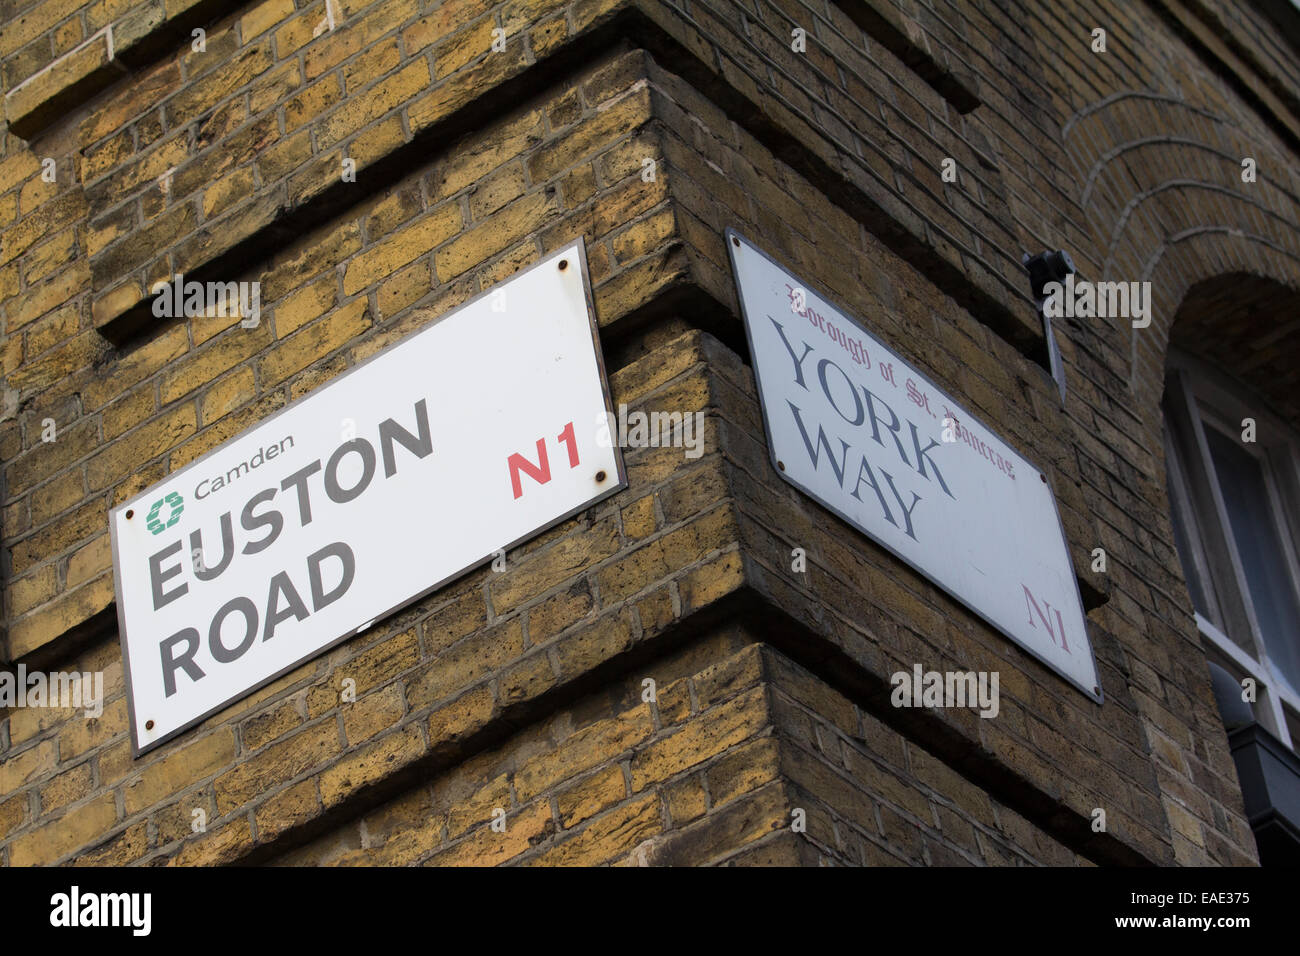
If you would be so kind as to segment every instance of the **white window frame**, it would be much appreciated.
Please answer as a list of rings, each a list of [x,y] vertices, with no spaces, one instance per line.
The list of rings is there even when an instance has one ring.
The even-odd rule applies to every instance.
[[[1170,348],[1166,386],[1164,438],[1171,506],[1181,519],[1192,555],[1179,555],[1193,566],[1183,569],[1189,579],[1194,575],[1206,597],[1208,617],[1194,610],[1194,620],[1211,657],[1239,681],[1251,677],[1256,683],[1256,719],[1288,747],[1300,747],[1290,728],[1300,726],[1300,695],[1269,657],[1259,626],[1205,437],[1207,426],[1240,439],[1243,418],[1256,420],[1256,442],[1240,445],[1261,464],[1273,514],[1282,516],[1280,534],[1288,578],[1300,598],[1300,446],[1300,435],[1266,410],[1264,403],[1206,363]]]

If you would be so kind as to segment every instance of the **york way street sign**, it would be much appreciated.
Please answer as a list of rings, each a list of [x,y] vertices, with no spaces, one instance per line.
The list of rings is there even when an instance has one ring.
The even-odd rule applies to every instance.
[[[133,742],[137,755],[485,561],[626,486],[620,451],[598,437],[598,426],[611,412],[594,323],[584,246],[578,241],[373,357],[115,508],[110,515],[120,632],[126,664]]]
[[[1043,474],[926,377],[837,308],[734,231],[727,232],[774,467],[783,478],[917,570],[1100,704],[1102,696],[1077,584],[1053,494]]]

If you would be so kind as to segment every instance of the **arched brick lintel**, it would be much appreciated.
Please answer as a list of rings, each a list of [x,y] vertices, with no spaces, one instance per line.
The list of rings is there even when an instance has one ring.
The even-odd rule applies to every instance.
[[[1271,238],[1221,226],[1188,230],[1166,242],[1148,274],[1154,301],[1150,327],[1131,330],[1131,387],[1139,415],[1156,439],[1163,424],[1159,406],[1164,387],[1166,360],[1171,341],[1206,358],[1265,397],[1276,412],[1297,426],[1295,345],[1290,348],[1291,360],[1287,361],[1288,330],[1300,332],[1300,255],[1281,246]]]

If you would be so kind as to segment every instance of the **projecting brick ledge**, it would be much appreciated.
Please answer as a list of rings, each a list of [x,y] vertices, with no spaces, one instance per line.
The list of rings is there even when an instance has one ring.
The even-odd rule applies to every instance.
[[[139,118],[124,112],[124,132],[96,122],[82,127],[87,199],[97,232],[91,258],[97,327],[118,343],[139,331],[150,281],[178,270],[195,277],[255,260],[367,195],[392,173],[412,170],[435,148],[510,111],[536,91],[564,81],[615,49],[634,43],[708,95],[724,129],[736,120],[878,235],[889,248],[928,273],[932,280],[1024,354],[1042,360],[1041,334],[1025,296],[1023,269],[998,224],[1007,203],[997,164],[976,125],[963,134],[948,124],[934,124],[932,153],[920,163],[897,163],[897,132],[853,100],[877,96],[859,82],[845,92],[793,53],[777,55],[775,67],[795,75],[808,93],[784,80],[773,90],[738,64],[772,54],[770,40],[756,41],[700,11],[695,20],[655,0],[612,0],[537,4],[508,38],[505,52],[481,56],[474,24],[458,32],[420,19],[401,29],[407,47],[417,51],[368,85],[352,77],[347,98],[321,91],[330,81],[317,75],[354,51],[339,47],[349,33],[376,39],[406,22],[382,5],[368,10],[312,49],[305,70],[316,83],[304,91],[289,62],[278,66],[266,33],[224,50],[230,61],[177,86],[179,92],[122,90],[125,106],[163,102],[163,115],[215,110],[212,133],[205,129],[193,145],[172,130],[138,156],[122,137]],[[931,173],[945,156],[956,156],[967,174],[959,218],[934,192],[943,186]],[[219,100],[243,83],[264,115],[227,134],[218,127],[227,119]],[[133,222],[123,198],[169,175],[161,212],[148,224]],[[248,161],[263,185],[243,196],[215,196],[223,173]],[[822,95],[849,119],[827,125],[813,105]],[[344,156],[355,163],[356,182],[343,189],[339,173]],[[872,69],[862,53],[835,41],[864,70]],[[941,97],[929,89],[926,108],[943,111]],[[915,188],[897,191],[895,177],[916,178]],[[428,67],[429,48],[440,65]],[[301,31],[289,20],[280,30]],[[152,76],[168,75],[161,63]],[[862,32],[846,20],[842,28]]]

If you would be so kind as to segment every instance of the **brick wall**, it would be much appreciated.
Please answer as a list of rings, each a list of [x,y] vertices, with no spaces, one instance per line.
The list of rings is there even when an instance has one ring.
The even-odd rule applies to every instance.
[[[56,710],[11,709],[0,718],[0,858],[3,862],[1074,863],[1251,863],[1256,856],[1169,531],[1159,440],[1163,354],[1172,333],[1195,349],[1224,332],[1212,319],[1216,276],[1248,276],[1255,305],[1289,301],[1298,287],[1295,106],[1266,80],[1295,74],[1295,53],[1276,41],[1247,63],[1239,54],[1267,29],[1253,16],[1232,16],[1221,49],[1179,23],[1212,19],[1216,4],[1063,5],[815,0],[486,0],[132,4],[16,1],[0,7],[6,124],[0,166],[4,654],[11,663],[105,672],[107,703],[98,721]],[[581,235],[615,404],[708,414],[704,457],[654,447],[627,451],[629,489],[510,553],[507,573],[472,573],[135,760],[130,756],[107,531],[107,509],[501,279]],[[1095,706],[913,571],[781,482],[770,466],[721,229],[735,225],[856,314],[1049,474],[1084,595],[1106,703]],[[1151,279],[1158,300],[1151,328],[1075,319],[1057,328],[1070,391],[1059,403],[1019,256],[1066,247],[1088,278]],[[935,669],[1000,671],[1003,714],[990,722],[965,711],[900,712],[888,706],[888,675],[918,662]],[[154,319],[146,292],[172,274],[262,283],[263,321]],[[1238,373],[1262,376],[1242,331]],[[808,550],[809,572],[789,571],[791,548]],[[1096,25],[1110,33],[1106,55],[1088,48]],[[1258,181],[1241,182],[1241,157],[1258,159]],[[1093,547],[1109,553],[1107,574],[1090,572]],[[957,183],[939,178],[946,157],[957,160]],[[1095,807],[1107,809],[1108,832],[1091,829]],[[807,52],[790,49],[794,28],[806,29]]]

